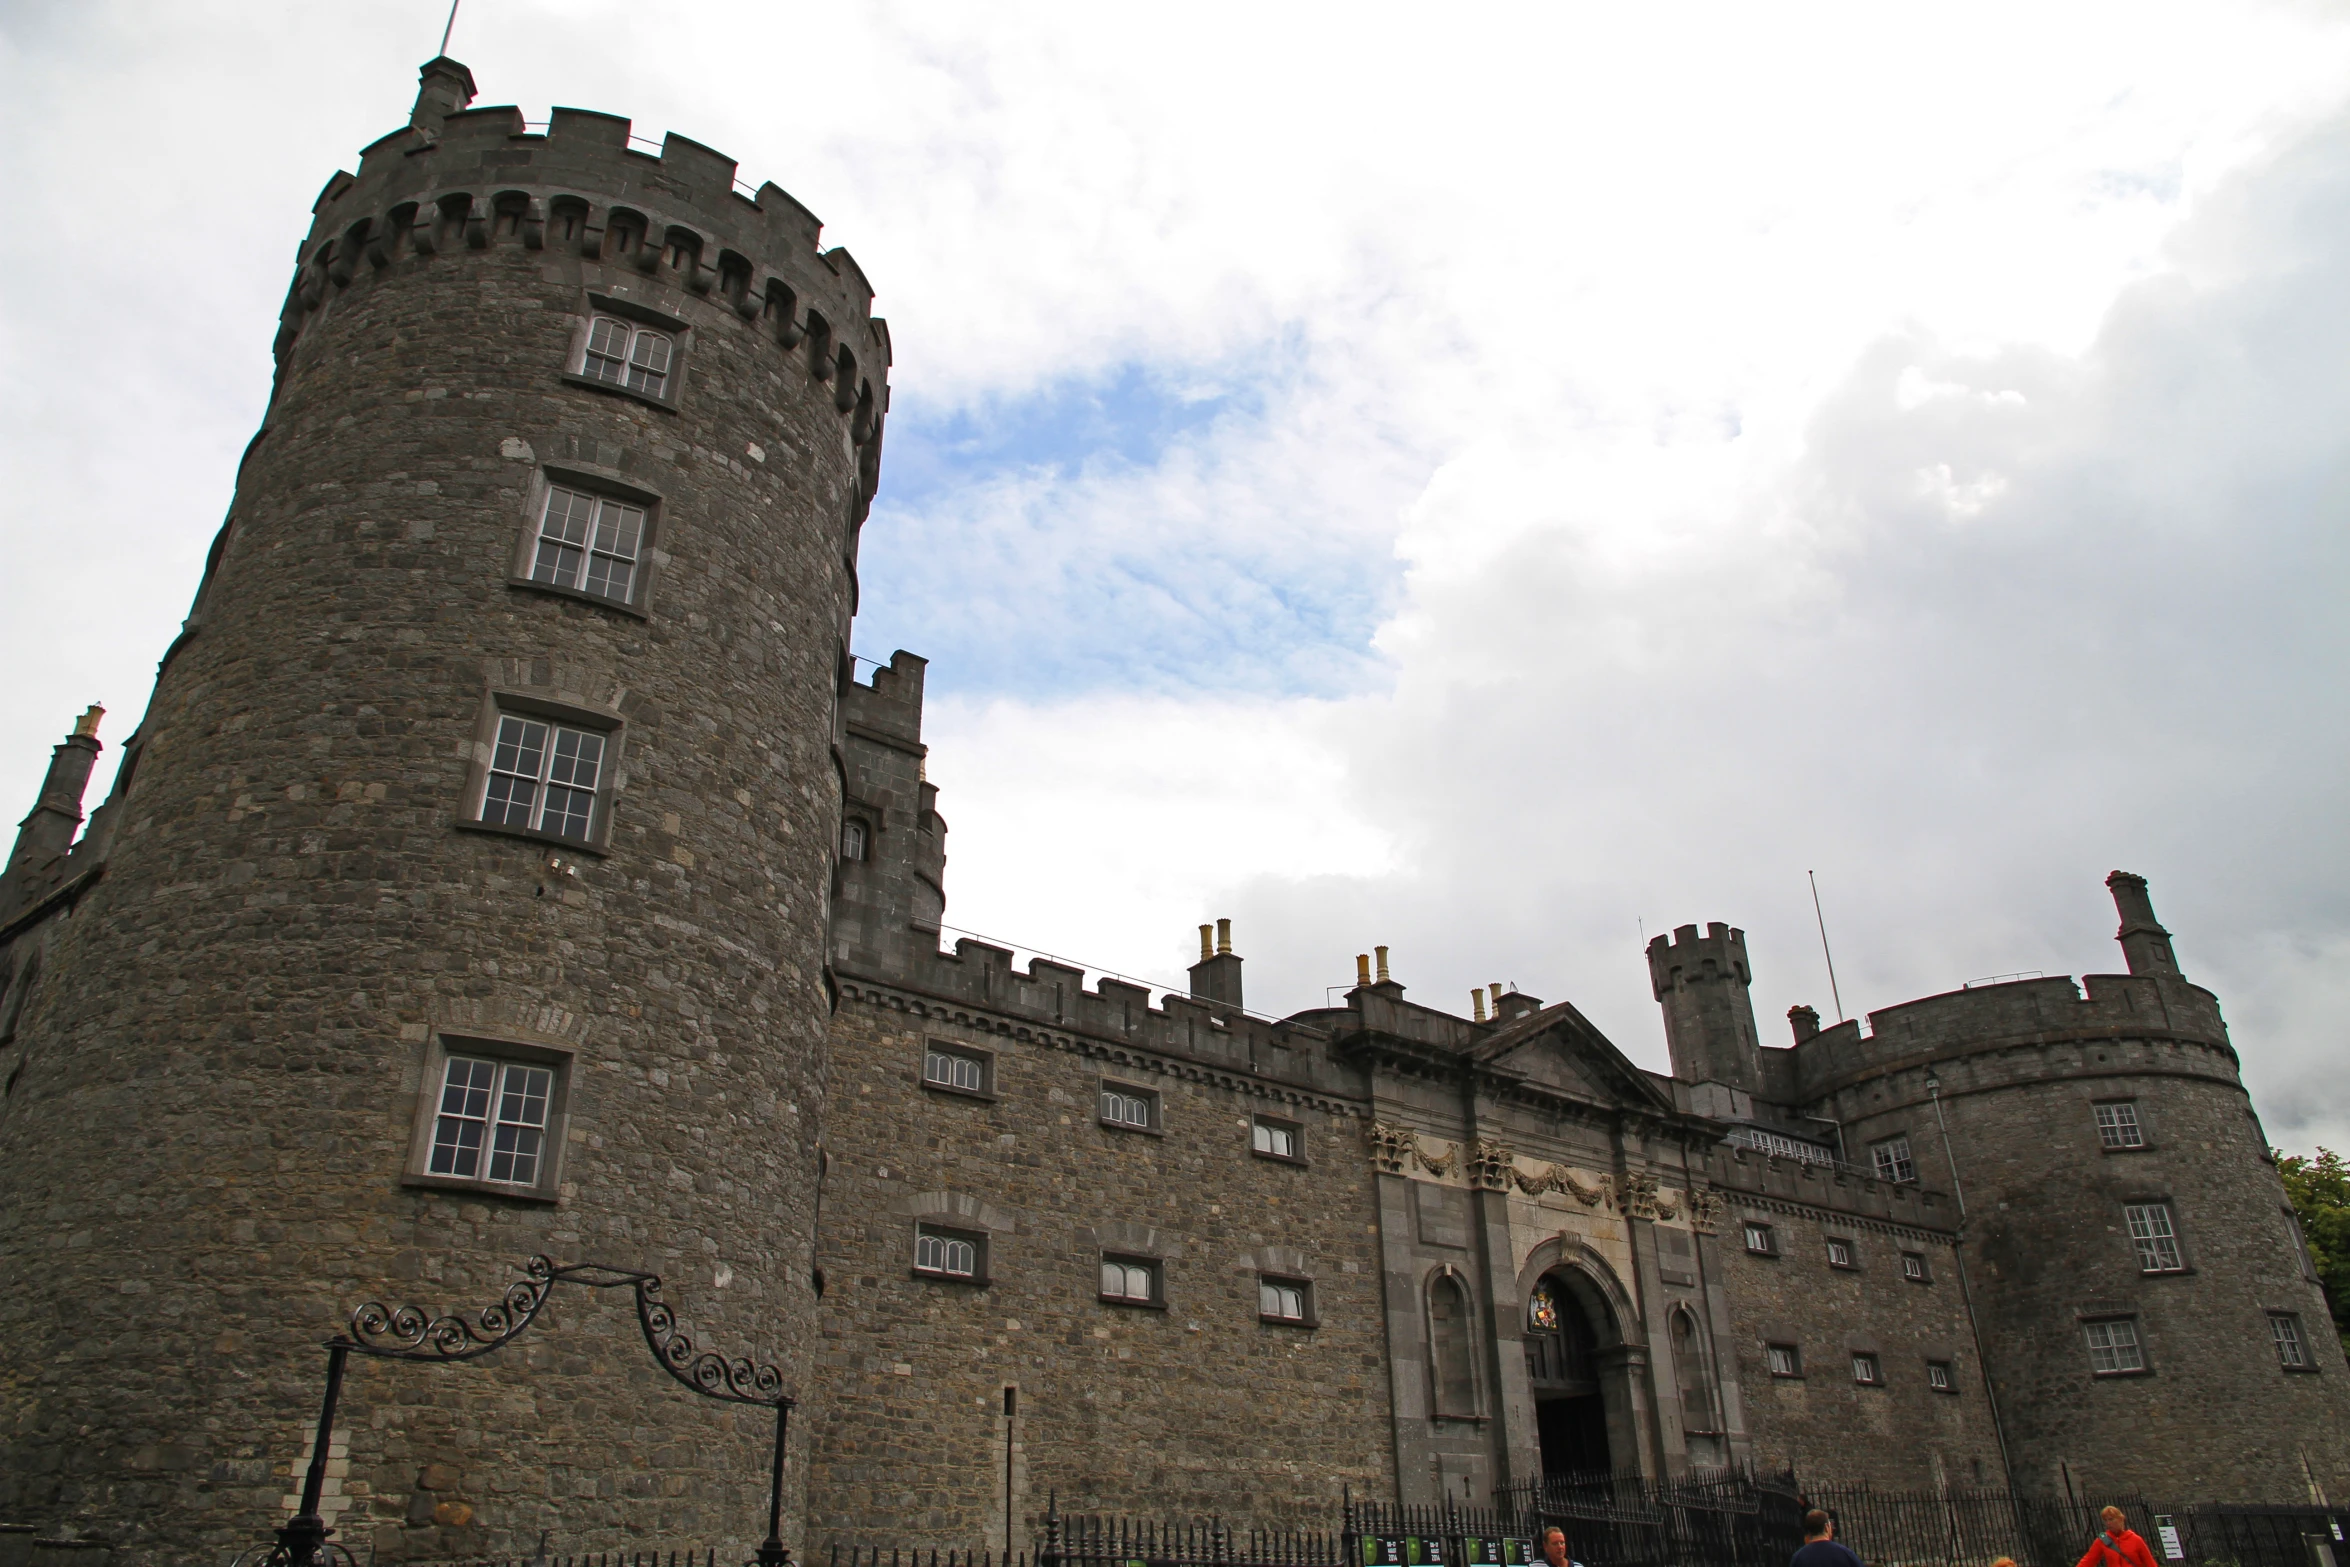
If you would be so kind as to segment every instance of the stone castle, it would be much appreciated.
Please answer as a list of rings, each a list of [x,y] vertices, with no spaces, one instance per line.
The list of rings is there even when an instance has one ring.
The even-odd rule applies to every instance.
[[[98,714],[61,742],[0,885],[0,1520],[117,1539],[134,1562],[222,1558],[267,1536],[306,1466],[323,1339],[364,1299],[461,1309],[492,1300],[530,1254],[656,1271],[705,1337],[780,1363],[799,1405],[785,1484],[792,1542],[1019,1546],[1048,1493],[1066,1505],[1326,1524],[1339,1493],[1472,1500],[1550,1472],[1783,1469],[1904,1489],[1986,1486],[2291,1501],[2350,1492],[2350,1377],[2212,994],[2185,979],[2140,877],[2112,875],[2126,974],[1987,983],[1761,1042],[1739,930],[1686,925],[1646,951],[1674,1072],[1641,1070],[1574,1008],[1495,987],[1462,1015],[1418,1002],[1368,953],[1343,1004],[1273,1020],[1248,1011],[1228,927],[1204,926],[1187,993],[1165,993],[966,939],[942,951],[946,828],[923,772],[922,660],[904,652],[862,683],[848,652],[860,532],[879,481],[891,342],[860,268],[789,195],[678,135],[653,150],[607,114],[474,107],[471,73],[445,57],[426,64],[413,116],[321,191],[277,334],[277,383],[189,613],[104,803],[83,820]],[[327,1513],[341,1540],[390,1560],[651,1538],[740,1545],[765,1515],[767,1429],[665,1382],[624,1311],[584,1294],[549,1306],[545,1330],[462,1368],[354,1364],[329,1449]]]

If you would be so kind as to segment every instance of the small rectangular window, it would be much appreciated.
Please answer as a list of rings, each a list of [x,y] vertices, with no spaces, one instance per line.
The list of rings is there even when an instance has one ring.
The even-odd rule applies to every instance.
[[[1800,1353],[1797,1346],[1790,1344],[1768,1344],[1766,1348],[1767,1362],[1770,1375],[1779,1378],[1795,1378],[1801,1375]]]
[[[1105,1084],[1100,1091],[1100,1118],[1107,1125],[1121,1129],[1152,1130],[1157,1128],[1157,1095],[1146,1091]]]
[[[2298,1315],[2279,1312],[2268,1315],[2273,1344],[2282,1367],[2289,1370],[2304,1370],[2313,1369]]]
[[[2127,1319],[2085,1322],[2083,1327],[2094,1375],[2113,1375],[2135,1373],[2144,1370],[2145,1364],[2134,1321]]]
[[[1772,1227],[1768,1224],[1755,1221],[1745,1221],[1743,1225],[1745,1248],[1750,1253],[1761,1255],[1775,1255],[1775,1242]]]
[[[926,1086],[948,1090],[952,1092],[985,1096],[992,1092],[990,1059],[983,1053],[932,1042],[925,1049],[923,1080]]]
[[[1922,1283],[1928,1281],[1926,1260],[1923,1254],[1905,1251],[1902,1255],[1902,1273],[1905,1280]]]
[[[1259,1117],[1252,1122],[1252,1152],[1269,1158],[1294,1161],[1300,1158],[1299,1128],[1293,1124]]]
[[[2149,1273],[2182,1271],[2185,1267],[2167,1203],[2125,1205],[2125,1216],[2141,1271]]]
[[[1858,1384],[1875,1386],[1883,1384],[1879,1358],[1873,1353],[1855,1352],[1851,1357],[1853,1379]]]
[[[581,371],[587,377],[656,398],[665,398],[673,354],[673,342],[668,334],[611,316],[599,315],[592,319]]]
[[[917,1227],[915,1250],[915,1272],[925,1275],[959,1281],[976,1282],[985,1278],[986,1245],[983,1236],[922,1225]]]
[[[554,1077],[551,1068],[452,1055],[446,1061],[428,1168],[430,1174],[529,1187],[538,1185]]]
[[[1853,1244],[1847,1239],[1831,1237],[1826,1242],[1827,1256],[1830,1266],[1839,1269],[1852,1269],[1856,1267]]]
[[[1260,1316],[1262,1320],[1295,1325],[1315,1325],[1312,1283],[1306,1279],[1260,1275],[1259,1286]]]
[[[1952,1363],[1941,1361],[1927,1361],[1927,1375],[1929,1388],[1934,1391],[1954,1394],[1957,1390]]]
[[[597,792],[603,770],[607,737],[599,733],[514,714],[501,714],[479,818],[485,823],[541,831],[584,842],[591,838]]]
[[[2140,1148],[2144,1146],[2144,1139],[2134,1102],[2120,1101],[2094,1105],[2095,1118],[2101,1146],[2109,1150]]]
[[[644,541],[646,514],[644,507],[560,486],[550,486],[543,509],[529,579],[625,604],[633,602],[641,546]]]
[[[1104,1256],[1099,1271],[1099,1296],[1105,1302],[1133,1305],[1162,1305],[1160,1264],[1152,1259],[1129,1257]]]
[[[1872,1145],[1871,1150],[1874,1172],[1879,1179],[1900,1183],[1913,1183],[1917,1178],[1911,1147],[1905,1134]]]

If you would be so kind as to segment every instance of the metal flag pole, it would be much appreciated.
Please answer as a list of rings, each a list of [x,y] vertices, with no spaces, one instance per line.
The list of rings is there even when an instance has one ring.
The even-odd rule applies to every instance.
[[[1821,912],[1815,872],[1806,870],[1815,906],[1815,917],[1822,940],[1823,954],[1831,983],[1832,998],[1836,1006],[1839,1024],[1846,1020],[1842,1007],[1833,967],[1833,962],[1824,926],[1824,916]]]
[[[452,0],[449,14],[439,52],[440,57],[445,57],[453,30],[454,22],[460,0]]]

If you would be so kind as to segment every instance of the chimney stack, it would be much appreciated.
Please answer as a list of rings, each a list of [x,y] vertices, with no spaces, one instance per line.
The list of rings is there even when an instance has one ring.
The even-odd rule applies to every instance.
[[[1200,925],[1201,957],[1189,970],[1192,998],[1217,1003],[1237,1008],[1243,1005],[1242,960],[1231,951],[1231,920],[1219,919],[1212,925]]]

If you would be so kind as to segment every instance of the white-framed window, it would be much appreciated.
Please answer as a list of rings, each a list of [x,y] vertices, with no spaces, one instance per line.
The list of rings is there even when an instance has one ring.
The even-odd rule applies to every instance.
[[[1946,1393],[1953,1393],[1957,1391],[1953,1365],[1949,1362],[1929,1360],[1926,1364],[1928,1385],[1931,1390]]]
[[[1905,1280],[1922,1283],[1928,1282],[1929,1278],[1925,1256],[1921,1253],[1911,1252],[1903,1252],[1901,1256],[1902,1262],[1902,1273]]]
[[[2125,1217],[2141,1271],[2149,1273],[2182,1271],[2185,1267],[2168,1203],[2125,1204]]]
[[[2086,1322],[2082,1325],[2094,1375],[2114,1375],[2136,1373],[2145,1370],[2145,1362],[2135,1322],[2129,1318]]]
[[[2144,1146],[2143,1130],[2133,1101],[2117,1101],[2095,1104],[2094,1114],[2101,1147],[2108,1150],[2136,1149]]]
[[[479,819],[485,823],[522,828],[585,842],[593,833],[596,799],[604,767],[607,737],[596,731],[520,714],[502,713],[499,720]]]
[[[1105,1083],[1100,1089],[1099,1112],[1103,1123],[1120,1129],[1153,1130],[1157,1125],[1157,1096],[1147,1091]]]
[[[1259,1275],[1260,1318],[1265,1321],[1297,1325],[1314,1325],[1315,1320],[1312,1282],[1301,1278],[1267,1275]]]
[[[991,1060],[986,1054],[932,1041],[925,1045],[923,1080],[926,1085],[966,1094],[985,1095],[991,1092]]]
[[[1874,1172],[1878,1179],[1900,1183],[1916,1182],[1917,1175],[1910,1145],[1906,1135],[1898,1135],[1872,1145],[1871,1152]]]
[[[1269,1158],[1295,1161],[1300,1159],[1300,1129],[1292,1123],[1258,1117],[1253,1120],[1251,1132],[1252,1152]]]
[[[1801,1359],[1799,1347],[1793,1344],[1773,1343],[1766,1345],[1766,1358],[1769,1374],[1777,1378],[1796,1378],[1801,1376]]]
[[[1882,1385],[1883,1380],[1880,1361],[1876,1354],[1865,1352],[1854,1352],[1851,1356],[1852,1375],[1856,1384],[1873,1386]]]
[[[445,1056],[426,1174],[534,1189],[540,1184],[555,1077],[551,1067],[453,1054]]]
[[[859,862],[867,860],[869,855],[869,832],[864,820],[852,817],[844,820],[842,827],[840,856],[844,861]]]
[[[1827,1259],[1831,1267],[1850,1270],[1856,1267],[1853,1243],[1847,1238],[1831,1237],[1826,1240]]]
[[[2305,1370],[2314,1369],[2298,1315],[2284,1312],[2273,1312],[2267,1315],[2273,1344],[2282,1368],[2289,1370]]]
[[[1103,1256],[1099,1271],[1099,1295],[1104,1302],[1135,1305],[1155,1305],[1162,1303],[1161,1284],[1163,1277],[1159,1263],[1151,1259],[1131,1257]]]
[[[569,589],[622,604],[633,604],[648,514],[643,506],[551,483],[543,505],[530,570],[530,581]]]
[[[1743,1233],[1745,1249],[1750,1253],[1760,1255],[1776,1255],[1775,1237],[1772,1226],[1764,1222],[1749,1220],[1743,1222]]]
[[[917,1227],[915,1242],[915,1271],[922,1275],[976,1283],[985,1277],[986,1249],[984,1238],[978,1235],[924,1224]]]
[[[674,356],[674,340],[668,333],[613,316],[597,315],[591,321],[581,371],[581,375],[657,398],[666,398]]]

